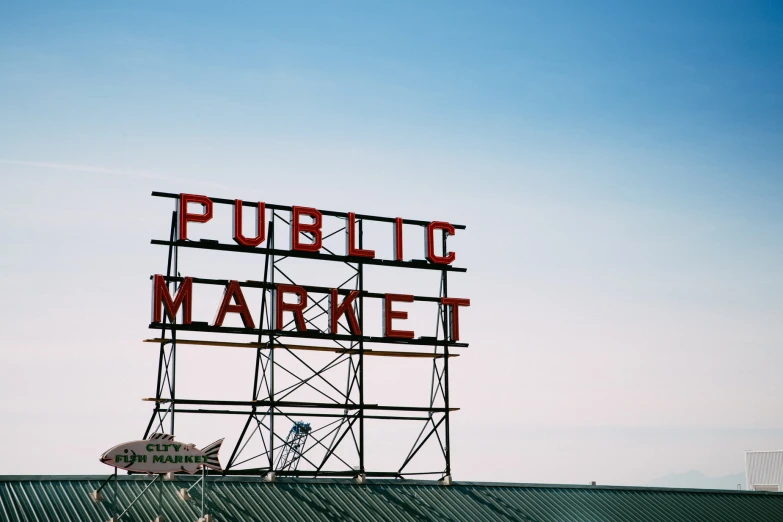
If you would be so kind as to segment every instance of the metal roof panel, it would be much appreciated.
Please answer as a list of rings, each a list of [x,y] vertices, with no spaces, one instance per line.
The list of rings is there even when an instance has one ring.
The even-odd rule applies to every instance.
[[[370,480],[361,485],[339,479],[281,479],[274,483],[266,483],[258,477],[228,477],[210,476],[208,482],[208,511],[218,521],[250,521],[376,520],[388,522],[412,520],[465,522],[507,520],[534,522],[697,522],[702,520],[713,522],[780,522],[783,518],[783,494],[762,492],[593,486],[456,482],[449,486],[423,481]],[[144,490],[151,478],[143,476],[119,476],[116,485],[112,481],[103,490],[104,502],[94,503],[88,494],[102,485],[107,476],[0,476],[0,519],[12,522],[33,520],[43,522],[66,520],[103,521],[109,520],[112,501],[123,508]],[[190,491],[194,499],[185,503],[177,495],[178,490],[193,484],[197,477],[183,476],[174,481],[154,484],[122,520],[133,521],[151,520],[160,514],[168,521],[194,521],[199,517],[200,501],[199,485]]]

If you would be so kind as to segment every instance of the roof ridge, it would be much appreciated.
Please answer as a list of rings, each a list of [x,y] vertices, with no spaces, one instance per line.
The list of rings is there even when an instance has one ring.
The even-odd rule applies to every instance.
[[[776,493],[742,490],[658,487],[642,486],[568,484],[546,483],[483,482],[479,481],[454,481],[451,486],[444,486],[437,481],[388,479],[368,479],[363,485],[372,486],[391,486],[452,487],[509,488],[532,489],[605,490],[640,492],[668,492],[675,493],[732,495],[741,494],[776,494]],[[109,475],[0,475],[0,482],[85,481],[105,481]],[[302,478],[280,477],[277,482],[287,484],[309,484],[354,486],[354,482],[347,478]],[[232,482],[253,482],[264,483],[262,477],[246,475],[223,476],[215,475],[210,477],[209,481]],[[148,475],[134,474],[136,475],[117,475],[119,481],[139,481],[150,480]],[[176,480],[184,482],[198,480],[198,476],[178,475]]]

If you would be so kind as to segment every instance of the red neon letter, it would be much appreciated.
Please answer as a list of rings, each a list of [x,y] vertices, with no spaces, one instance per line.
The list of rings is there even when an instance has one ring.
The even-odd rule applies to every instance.
[[[355,218],[355,213],[349,211],[346,223],[346,250],[348,256],[353,256],[375,258],[375,251],[371,250],[361,249],[356,247]]]
[[[383,303],[384,323],[383,333],[385,337],[402,338],[414,338],[414,332],[405,330],[394,330],[392,327],[392,319],[398,319],[404,320],[408,318],[408,312],[402,311],[396,311],[392,310],[392,302],[414,302],[414,295],[390,294],[385,294]]]
[[[470,307],[470,300],[462,298],[442,298],[441,301],[442,305],[451,307],[450,321],[451,339],[453,341],[459,340],[459,307],[462,306]]]
[[[455,229],[451,224],[444,222],[434,221],[427,226],[426,245],[427,258],[432,262],[438,264],[451,264],[455,259],[456,255],[452,252],[444,252],[444,256],[439,256],[435,254],[435,245],[434,234],[435,230],[440,229],[444,230],[449,235],[455,235]]]
[[[395,259],[399,261],[403,261],[403,222],[402,218],[395,218],[394,239],[393,246],[394,244]]]
[[[227,313],[239,313],[245,328],[255,329],[253,320],[240,287],[238,281],[233,280],[228,283],[225,289],[223,299],[214,322],[214,326],[222,326]],[[230,304],[233,299],[236,304]]]
[[[188,240],[187,229],[187,222],[207,223],[211,218],[213,214],[212,201],[206,196],[187,194],[180,194],[179,217],[179,240]],[[193,213],[189,213],[187,209],[190,202],[201,203],[203,212],[199,214]]]
[[[320,212],[313,208],[293,206],[292,210],[291,233],[291,250],[311,252],[318,252],[322,245],[322,235],[321,231],[322,221],[322,216]],[[313,243],[302,243],[300,240],[300,233],[308,233],[312,234]],[[314,221],[312,224],[306,224],[300,223],[300,215],[306,215],[312,217]]]
[[[175,298],[172,299],[163,276],[156,274],[153,278],[153,296],[152,319],[153,324],[162,322],[162,317],[163,305],[165,305],[167,315],[172,322],[176,320],[176,315],[181,305],[183,305],[183,324],[190,324],[192,321],[192,277],[186,277],[180,285]]]
[[[341,315],[345,314],[348,322],[350,332],[355,335],[361,335],[361,331],[352,303],[359,294],[358,290],[352,290],[338,306],[338,293],[337,289],[331,289],[331,295],[329,311],[330,313],[330,330],[332,334],[338,334],[338,322]]]
[[[255,247],[262,243],[265,239],[265,203],[258,202],[256,228],[256,235],[253,239],[245,237],[242,232],[242,209],[243,207],[242,200],[236,199],[234,205],[233,238],[236,243],[245,246]]]
[[[275,308],[275,328],[282,331],[284,326],[283,319],[284,310],[293,312],[297,331],[306,331],[306,323],[304,317],[304,311],[308,302],[306,290],[300,286],[283,284],[276,285]],[[298,295],[299,299],[298,303],[286,303],[284,300],[284,293],[292,293]]]

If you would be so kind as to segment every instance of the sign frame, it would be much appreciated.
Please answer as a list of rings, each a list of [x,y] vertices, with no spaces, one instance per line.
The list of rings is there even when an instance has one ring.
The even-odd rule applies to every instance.
[[[448,250],[447,239],[457,231],[467,229],[464,225],[348,213],[184,194],[153,192],[152,196],[176,200],[167,240],[152,239],[151,244],[168,247],[166,272],[152,277],[154,284],[163,285],[168,295],[153,292],[153,309],[162,302],[162,312],[148,326],[160,334],[145,341],[160,345],[156,394],[147,400],[155,403],[143,439],[154,431],[175,433],[175,414],[246,415],[246,421],[222,474],[272,473],[279,476],[437,478],[450,484],[451,466],[450,414],[458,409],[451,406],[449,390],[449,359],[458,356],[452,349],[469,347],[459,340],[459,308],[469,306],[470,300],[448,296],[448,273],[466,273],[466,269],[452,265],[455,255]],[[297,284],[309,294],[327,294],[338,301],[354,295],[353,308],[359,333],[364,331],[365,299],[383,299],[386,306],[384,336],[365,336],[350,329],[346,334],[299,327],[298,320],[278,325],[271,319],[276,305],[274,295],[281,285],[276,276],[283,275],[285,285],[294,284],[279,264],[288,257],[344,263],[356,271],[350,280],[335,288]],[[250,348],[256,350],[253,391],[249,401],[234,401],[186,398],[176,396],[176,347],[186,348],[190,345]],[[306,358],[312,351],[332,351],[337,365],[346,363],[348,384],[343,403],[287,401],[275,386],[275,369],[292,372],[279,366],[274,354],[281,350]],[[364,397],[364,358],[369,356],[402,357],[431,360],[432,374],[428,407],[368,404]],[[192,321],[181,302],[175,304],[184,285],[224,285],[229,293],[248,287],[263,289],[258,328],[243,319],[244,328]],[[181,251],[207,250],[265,255],[262,280],[238,282],[179,275],[178,268]],[[390,470],[366,469],[365,420],[420,422],[424,425],[399,468]],[[440,276],[439,296],[414,295],[398,298],[365,289],[364,265],[373,265],[434,271]],[[306,448],[299,456],[309,469],[281,469],[274,456],[285,440],[280,433],[280,419],[295,422],[295,418],[336,419],[338,430],[311,434],[312,444],[326,447],[325,454],[316,461],[309,461]],[[438,306],[438,329],[435,337],[416,338],[391,321],[404,318],[389,305],[396,300],[433,302]],[[212,219],[212,205],[234,205],[234,244],[188,238],[197,225]],[[394,228],[394,259],[378,259],[364,248],[363,223],[370,221],[388,223]],[[319,215],[346,219],[346,255],[310,249],[321,234]],[[427,239],[425,260],[404,260],[402,254],[402,225],[423,227]],[[426,444],[437,444],[443,457],[442,468],[412,473],[406,470]],[[256,335],[256,343],[243,343],[182,338],[197,333]],[[245,462],[243,451],[252,437],[261,437],[266,451],[252,467],[241,467]],[[255,207],[258,219],[255,237],[243,236],[242,208]],[[338,447],[351,438],[356,444],[356,465],[337,456]],[[329,365],[297,377],[305,384],[315,376],[322,379]],[[334,348],[303,345],[309,339],[335,342]],[[293,231],[288,238],[276,236],[276,226],[289,226]],[[306,216],[314,216],[311,224],[302,219],[301,230],[297,230],[297,208]],[[230,312],[242,311],[236,294]],[[201,204],[202,212],[190,212],[189,204]],[[288,239],[290,249],[276,248],[282,239]],[[365,347],[369,343],[385,346],[381,351]],[[342,231],[322,231],[326,237]],[[433,351],[420,351],[427,346]],[[400,349],[385,349],[393,345]]]

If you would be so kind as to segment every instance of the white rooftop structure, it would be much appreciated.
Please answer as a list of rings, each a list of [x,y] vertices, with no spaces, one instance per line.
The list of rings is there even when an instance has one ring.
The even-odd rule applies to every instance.
[[[746,482],[749,490],[760,491],[783,491],[783,450],[774,450],[772,451],[746,451]]]

